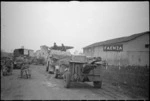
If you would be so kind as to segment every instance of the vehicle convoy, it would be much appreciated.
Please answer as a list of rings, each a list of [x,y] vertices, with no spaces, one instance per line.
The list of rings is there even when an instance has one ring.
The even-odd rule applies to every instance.
[[[94,87],[96,87],[101,88],[102,84],[103,68],[103,67],[107,65],[105,63],[100,57],[96,57],[90,58],[83,55],[72,55],[71,53],[64,51],[59,50],[52,48],[49,52],[48,60],[47,65],[47,71],[49,68],[50,73],[54,73],[54,77],[57,78],[63,78],[65,82],[65,87],[68,88],[70,87],[71,82],[93,82]],[[55,44],[54,46],[56,47]]]
[[[57,54],[56,55],[56,51],[50,56],[50,60],[52,60],[51,64],[53,64],[49,67],[53,68],[52,71],[54,73],[54,77],[57,78],[63,78],[65,82],[65,87],[68,88],[70,87],[71,82],[93,82],[94,87],[96,87],[101,88],[102,84],[103,68],[105,65],[105,63],[103,63],[100,57],[94,58],[91,59],[93,60],[87,60],[89,59],[85,56],[79,55],[74,55],[68,54],[68,55],[62,52],[57,52]]]
[[[104,64],[106,63],[102,61],[100,57],[94,58],[93,57],[90,61],[86,56],[80,55],[64,55],[64,56],[61,54],[52,54],[54,55],[50,58],[53,59],[57,58],[54,65],[55,69],[54,70],[54,77],[57,78],[63,78],[65,82],[65,87],[68,88],[70,87],[71,82],[93,82],[94,87],[101,88],[102,84],[103,68],[103,67],[107,66]]]

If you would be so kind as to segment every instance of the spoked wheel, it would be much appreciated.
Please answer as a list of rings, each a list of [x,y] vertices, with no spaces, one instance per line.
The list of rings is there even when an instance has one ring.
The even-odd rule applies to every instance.
[[[67,71],[64,75],[65,88],[69,88],[70,86],[70,79],[71,79],[69,71],[68,73]]]
[[[101,88],[102,86],[102,81],[94,81],[93,84],[95,88]]]
[[[29,78],[31,78],[31,70],[29,68]]]
[[[58,78],[58,75],[55,71],[54,73],[54,77],[57,78]]]
[[[58,78],[58,77],[59,73],[58,75],[59,71],[60,70],[55,69],[54,72],[54,77],[57,78]]]

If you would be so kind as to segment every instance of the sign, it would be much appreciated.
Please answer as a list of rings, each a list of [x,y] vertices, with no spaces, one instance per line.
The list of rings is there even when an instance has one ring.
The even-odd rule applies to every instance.
[[[103,51],[123,51],[123,45],[104,45],[103,47]]]

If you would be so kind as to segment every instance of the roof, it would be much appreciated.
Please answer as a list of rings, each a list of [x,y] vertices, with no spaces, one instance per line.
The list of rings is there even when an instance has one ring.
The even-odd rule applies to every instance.
[[[123,42],[126,42],[132,40],[145,34],[149,34],[149,31],[145,32],[139,33],[138,34],[134,34],[130,36],[122,37],[108,40],[100,42],[97,42],[93,44],[89,45],[85,47],[83,47],[85,48],[83,49],[92,47],[97,46],[106,45],[111,44],[115,44]]]
[[[14,50],[26,50],[33,51],[35,50],[29,49],[22,48],[18,48]]]

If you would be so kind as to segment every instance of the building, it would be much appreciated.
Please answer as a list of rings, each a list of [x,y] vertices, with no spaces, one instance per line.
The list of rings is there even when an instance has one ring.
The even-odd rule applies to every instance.
[[[29,52],[29,56],[34,57],[34,50],[29,49],[28,52]]]
[[[149,31],[141,33],[130,35],[132,36],[123,37],[109,40],[101,42],[98,42],[90,45],[83,48],[83,52],[86,56],[99,57],[99,56],[103,58],[102,59],[107,61],[109,65],[122,65],[120,66],[126,65],[147,66],[145,65],[149,66]]]
[[[40,45],[41,51],[41,57],[45,58],[46,60],[48,55],[49,49],[48,51],[48,46],[44,45],[42,45],[41,47]]]
[[[36,58],[40,58],[41,57],[41,53],[40,50],[37,50],[34,54],[34,55]]]

